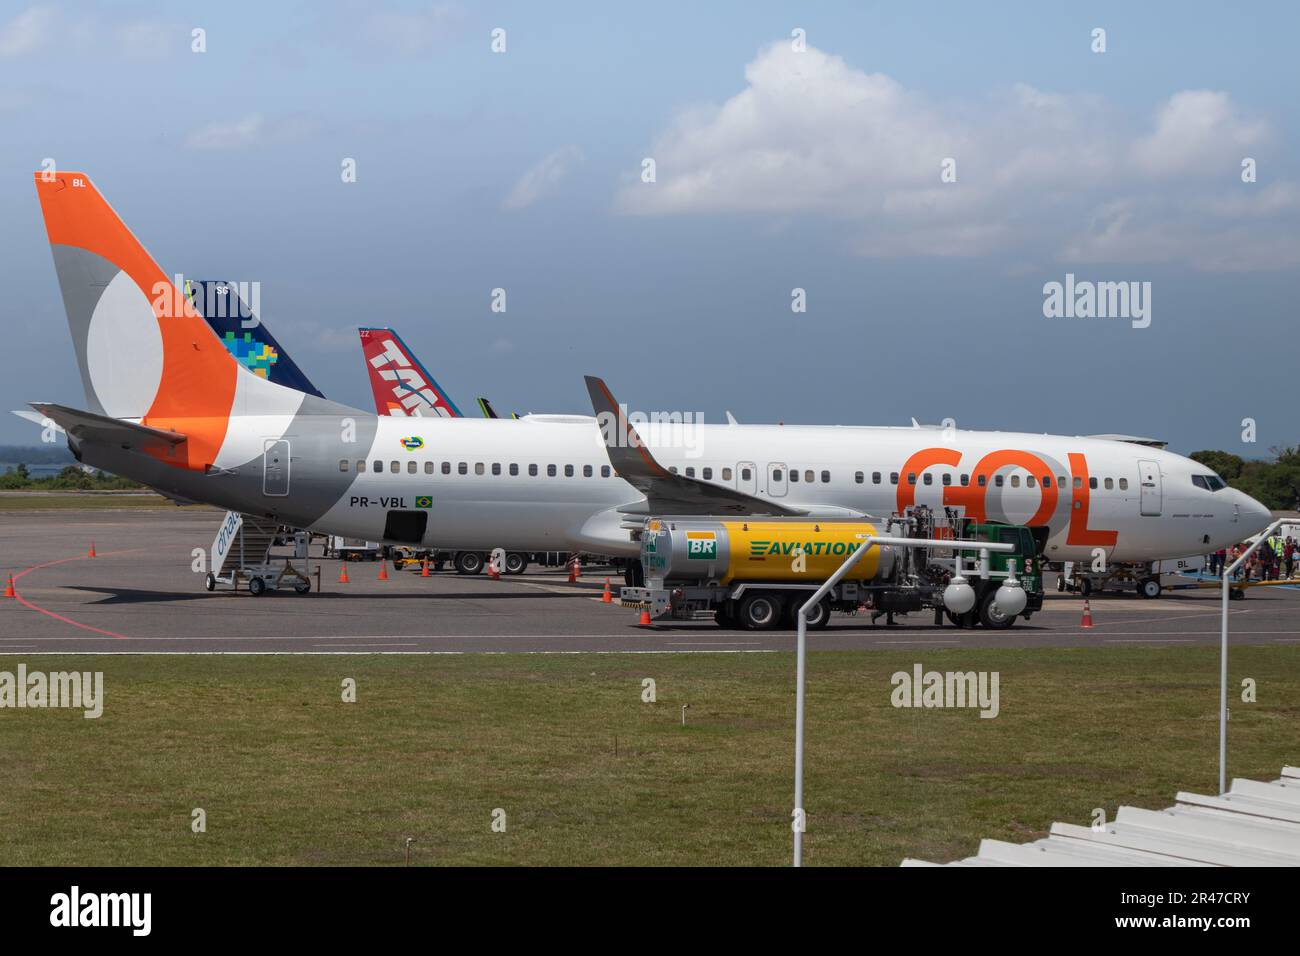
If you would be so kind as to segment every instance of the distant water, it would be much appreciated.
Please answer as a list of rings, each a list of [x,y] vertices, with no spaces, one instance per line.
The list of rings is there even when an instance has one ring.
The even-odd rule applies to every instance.
[[[57,475],[62,469],[75,462],[59,463],[27,464],[28,473],[32,477],[46,477]],[[18,462],[0,462],[0,475],[17,467]]]

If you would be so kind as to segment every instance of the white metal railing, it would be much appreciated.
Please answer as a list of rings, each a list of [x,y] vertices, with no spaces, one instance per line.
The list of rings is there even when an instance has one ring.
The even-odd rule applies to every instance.
[[[1013,544],[949,539],[921,539],[881,536],[869,536],[863,545],[850,554],[836,572],[798,609],[796,717],[795,739],[794,823],[793,866],[800,867],[802,862],[802,839],[806,818],[803,801],[804,732],[807,615],[873,546],[884,544],[906,547],[949,548],[955,552],[954,568],[960,574],[960,551],[981,551],[981,572],[986,575],[988,567],[987,553],[991,551],[1012,552],[1016,549]]]

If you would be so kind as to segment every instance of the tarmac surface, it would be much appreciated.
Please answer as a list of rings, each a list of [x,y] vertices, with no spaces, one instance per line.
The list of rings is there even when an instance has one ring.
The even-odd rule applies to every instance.
[[[560,570],[538,570],[497,581],[445,571],[426,579],[416,572],[388,569],[389,581],[378,580],[379,564],[349,562],[350,584],[337,583],[341,562],[311,560],[312,574],[319,566],[322,589],[300,596],[287,589],[256,597],[220,584],[213,594],[203,588],[203,574],[192,570],[193,548],[208,549],[222,515],[216,511],[131,509],[0,512],[0,583],[13,573],[17,598],[0,598],[0,654],[81,653],[426,653],[703,652],[790,651],[796,642],[793,631],[726,631],[708,619],[637,627],[638,612],[600,602],[604,571],[587,572],[573,585]],[[1092,597],[1093,629],[1080,627],[1083,599],[1049,590],[1043,612],[1007,631],[934,626],[929,612],[901,618],[898,626],[871,625],[869,616],[835,615],[828,629],[810,635],[810,649],[898,649],[910,647],[1075,647],[1099,645],[1217,645],[1221,631],[1218,589],[1171,591],[1153,602],[1127,594]],[[1251,588],[1245,601],[1231,601],[1231,643],[1300,645],[1300,588]],[[622,579],[610,573],[615,602]],[[87,557],[93,541],[97,557]]]

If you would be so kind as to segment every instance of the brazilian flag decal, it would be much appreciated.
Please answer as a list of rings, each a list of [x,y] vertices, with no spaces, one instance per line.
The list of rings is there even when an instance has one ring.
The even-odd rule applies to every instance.
[[[432,505],[432,496],[417,496],[415,499],[415,507],[421,509],[431,509]]]

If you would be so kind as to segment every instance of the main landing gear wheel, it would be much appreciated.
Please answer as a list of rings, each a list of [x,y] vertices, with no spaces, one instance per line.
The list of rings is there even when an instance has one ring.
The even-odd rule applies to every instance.
[[[454,560],[455,568],[458,574],[467,575],[475,575],[481,573],[484,567],[484,559],[482,553],[467,551],[463,551],[456,554]]]
[[[1162,591],[1162,586],[1158,579],[1154,578],[1148,578],[1141,581],[1138,586],[1137,592],[1140,597],[1147,599],[1155,599],[1159,597]]]
[[[827,627],[831,616],[831,610],[829,600],[824,597],[813,609],[809,614],[807,620],[807,630],[819,630]],[[787,612],[787,619],[790,627],[797,630],[799,609],[806,603],[807,598],[801,595],[796,595],[789,606]]]
[[[996,606],[996,591],[987,594],[980,603],[979,612],[979,621],[988,629],[1009,629],[1015,624],[1016,617],[1004,613]]]
[[[742,600],[738,612],[739,621],[746,630],[766,630],[774,628],[781,618],[782,604],[780,598],[771,594],[758,593],[748,595]]]
[[[505,573],[512,575],[522,574],[526,569],[528,565],[527,557],[520,553],[507,553],[505,559]]]
[[[204,586],[206,590],[210,592],[215,591],[216,583],[215,575],[210,572],[206,574],[204,581]]]
[[[262,578],[258,577],[249,578],[248,585],[248,590],[251,596],[261,596],[266,590],[266,583]]]

